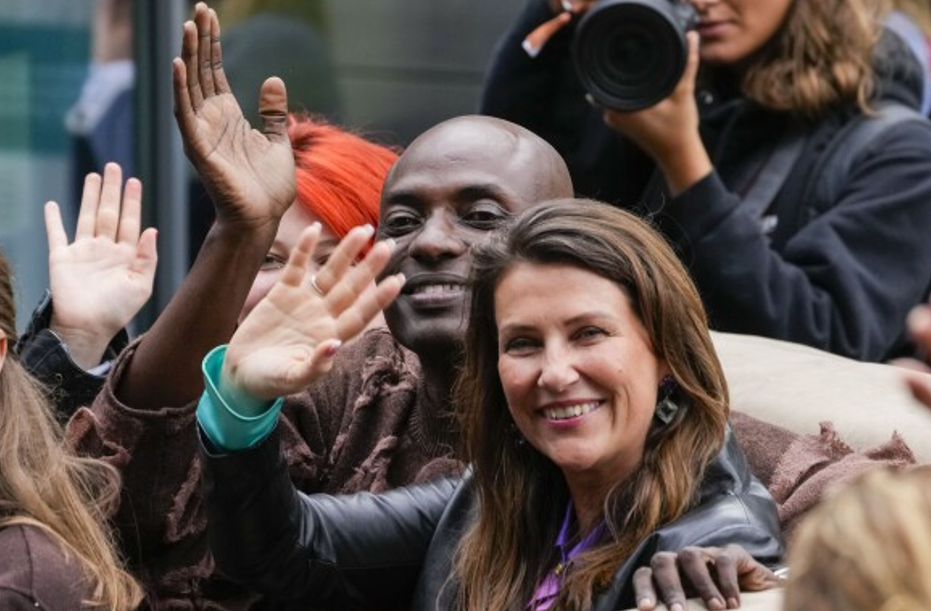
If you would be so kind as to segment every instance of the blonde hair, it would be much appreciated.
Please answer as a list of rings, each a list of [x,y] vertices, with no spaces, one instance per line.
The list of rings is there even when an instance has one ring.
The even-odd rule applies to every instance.
[[[855,103],[864,112],[870,112],[869,101],[874,89],[873,53],[881,31],[878,16],[879,11],[864,4],[864,0],[794,0],[784,23],[775,36],[763,48],[744,73],[743,91],[748,98],[767,108],[813,118],[834,106]]]
[[[122,569],[115,553],[112,539],[105,525],[105,512],[116,502],[119,492],[119,477],[115,469],[99,460],[74,456],[65,448],[62,432],[41,389],[10,352],[0,370],[0,528],[15,525],[26,525],[40,528],[59,545],[66,557],[76,559],[92,587],[92,597],[84,602],[88,607],[122,611],[136,608],[141,600],[141,590],[132,577]],[[0,251],[0,329],[11,345],[15,340],[15,311],[11,282],[11,272],[6,260]]]
[[[605,537],[596,546],[574,559],[554,608],[585,609],[642,540],[661,525],[674,521],[690,509],[706,468],[723,446],[728,410],[728,393],[723,373],[712,344],[702,303],[684,267],[663,238],[636,216],[603,203],[588,200],[566,199],[539,204],[521,215],[509,228],[475,247],[471,291],[472,297],[463,371],[454,394],[462,425],[465,454],[473,469],[480,510],[464,535],[456,554],[455,572],[459,582],[459,608],[463,611],[524,610],[534,588],[555,563],[553,544],[569,497],[564,477],[555,464],[529,445],[515,445],[508,408],[497,371],[498,341],[493,298],[499,279],[518,262],[570,264],[612,280],[629,296],[634,311],[644,326],[656,356],[666,361],[678,385],[678,413],[668,425],[650,427],[640,468],[626,481],[617,481],[604,503]]]
[[[931,468],[923,467],[907,471],[882,469],[870,472],[830,497],[808,515],[800,527],[790,554],[790,577],[785,590],[784,611],[924,611],[931,607]]]

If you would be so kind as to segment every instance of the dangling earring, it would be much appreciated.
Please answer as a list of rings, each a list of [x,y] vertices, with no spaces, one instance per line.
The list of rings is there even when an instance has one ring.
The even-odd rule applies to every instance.
[[[669,424],[675,416],[680,407],[672,400],[672,396],[679,385],[671,375],[666,375],[661,381],[659,388],[658,395],[661,397],[657,403],[654,414],[657,419],[665,425]]]

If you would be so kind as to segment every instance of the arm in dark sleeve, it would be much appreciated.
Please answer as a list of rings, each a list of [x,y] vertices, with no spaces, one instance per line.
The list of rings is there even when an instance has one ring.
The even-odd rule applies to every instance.
[[[581,128],[586,117],[598,113],[585,102],[585,91],[575,73],[571,52],[574,24],[570,24],[550,39],[538,56],[531,58],[522,47],[523,39],[538,26],[555,16],[547,0],[528,0],[525,8],[512,27],[498,43],[483,86],[480,113],[508,120],[523,126],[545,139],[561,152],[570,151],[579,145]]]
[[[363,493],[349,496],[303,495],[296,490],[290,480],[280,452],[279,433],[277,429],[262,442],[246,450],[224,455],[213,454],[202,435],[203,474],[208,516],[208,537],[217,566],[229,577],[274,598],[301,601],[318,608],[363,609],[402,607],[410,602],[428,546],[456,484],[445,479],[421,486],[401,488],[382,495]]]
[[[100,367],[90,371],[85,370],[73,361],[67,347],[58,336],[49,328],[53,305],[50,293],[46,292],[45,296],[33,313],[29,326],[17,343],[15,349],[23,366],[48,389],[59,421],[66,422],[79,407],[90,405],[103,385],[112,362],[129,343],[129,335],[124,328],[110,341]]]
[[[709,176],[671,202],[664,211],[684,233],[690,268],[717,330],[761,335],[797,342],[861,360],[881,361],[900,337],[908,310],[921,301],[931,279],[931,242],[926,234],[931,220],[931,125],[911,123],[894,127],[875,141],[851,170],[850,179],[835,204],[788,239],[780,253],[773,249],[752,214],[741,208],[739,198],[727,190],[716,173]]]

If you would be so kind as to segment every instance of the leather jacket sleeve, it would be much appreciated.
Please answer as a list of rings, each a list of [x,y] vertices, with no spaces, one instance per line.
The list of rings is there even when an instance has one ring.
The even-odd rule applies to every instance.
[[[426,485],[397,489],[381,495],[362,493],[347,496],[305,495],[297,491],[290,480],[280,449],[278,428],[268,438],[247,450],[223,455],[213,454],[201,432],[201,445],[209,543],[218,568],[230,578],[275,599],[300,602],[318,608],[364,609],[405,608],[410,604],[432,537],[458,482],[442,479]]]
[[[106,375],[86,371],[74,362],[62,340],[49,328],[53,305],[50,292],[46,291],[45,295],[34,311],[27,329],[16,344],[15,350],[24,368],[47,388],[56,411],[57,418],[62,422],[67,421],[79,407],[90,405],[103,386]],[[129,334],[124,328],[111,341],[104,356],[104,364],[108,365],[129,343]]]

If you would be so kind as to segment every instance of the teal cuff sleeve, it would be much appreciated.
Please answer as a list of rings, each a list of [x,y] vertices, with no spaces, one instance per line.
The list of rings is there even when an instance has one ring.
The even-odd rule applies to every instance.
[[[262,401],[225,387],[221,382],[221,370],[227,347],[223,345],[214,349],[203,359],[202,370],[204,375],[205,389],[197,407],[196,416],[200,426],[209,440],[219,449],[230,451],[244,450],[262,441],[276,426],[284,398],[279,398],[268,405],[266,409],[254,416],[242,415],[243,407],[262,406]]]

